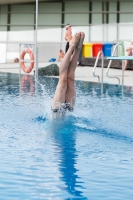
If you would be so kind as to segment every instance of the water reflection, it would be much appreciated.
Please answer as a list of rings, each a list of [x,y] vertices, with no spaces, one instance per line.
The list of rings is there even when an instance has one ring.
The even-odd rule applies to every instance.
[[[55,146],[55,154],[59,155],[59,162],[58,162],[60,173],[61,173],[60,180],[64,182],[65,186],[63,187],[62,185],[61,189],[67,191],[69,195],[66,199],[68,200],[71,199],[87,199],[87,198],[83,196],[83,186],[83,181],[82,183],[81,178],[78,174],[78,170],[76,167],[77,162],[78,158],[78,153],[76,149],[76,129],[74,123],[73,125],[73,121],[72,117],[68,116],[68,118],[61,122],[62,121],[53,122],[53,128],[52,130],[53,134],[53,138]]]
[[[131,97],[133,94],[133,87],[131,86],[125,86],[113,85],[104,83],[103,85],[101,84],[96,83],[92,82],[88,82],[76,81],[76,87],[78,88],[77,93],[77,95],[80,91],[80,94],[88,94],[92,96],[93,97],[97,97],[99,98],[101,94],[103,98],[104,97],[108,97],[107,96],[112,98],[113,96],[118,97],[122,99],[124,97]]]
[[[24,75],[21,77],[20,84],[20,93],[22,94],[26,93],[30,93],[30,95],[33,95],[35,90],[35,84],[33,79],[34,78],[29,75]]]
[[[121,86],[108,84],[104,83],[103,85],[92,82],[79,81],[75,81],[77,92],[77,94],[88,94],[95,97],[100,97],[101,92],[106,98],[106,96],[113,97],[111,96],[116,96],[121,98],[123,94],[123,97],[131,97],[133,94],[133,87],[129,86]],[[8,94],[17,93],[18,93],[18,89],[19,83],[20,82],[20,92],[23,93],[29,93],[33,94],[35,91],[35,86],[34,77],[29,75],[24,75],[20,77],[20,79],[19,81],[19,76],[17,74],[5,73],[0,73],[0,87],[5,87]],[[39,81],[44,87],[47,94],[52,98],[54,94],[58,80],[57,78],[45,77],[39,77]],[[42,90],[39,85],[39,93],[42,93]]]
[[[18,75],[14,74],[6,73],[0,73],[0,87],[2,90],[1,92],[4,94],[10,94],[8,95],[16,94],[14,95],[18,94],[19,90],[19,79]]]

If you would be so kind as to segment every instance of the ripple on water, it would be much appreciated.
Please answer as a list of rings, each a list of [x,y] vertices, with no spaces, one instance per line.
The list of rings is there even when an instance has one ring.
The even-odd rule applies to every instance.
[[[44,89],[42,93],[42,88],[38,85],[38,93],[31,94],[28,87],[22,93],[19,87],[19,77],[16,75],[10,75],[0,74],[2,77],[2,83],[0,80],[0,106],[1,110],[0,121],[0,158],[1,162],[0,166],[0,199],[12,200],[19,199],[62,199],[106,199],[110,200],[117,199],[132,199],[132,182],[133,178],[132,171],[133,160],[132,153],[133,132],[132,113],[133,107],[131,90],[124,88],[124,96],[122,97],[121,89],[116,86],[104,85],[102,94],[100,85],[78,81],[76,82],[77,92],[77,98],[74,112],[67,114],[65,118],[61,118],[53,121],[51,117],[51,101],[57,83],[57,79],[45,78],[44,77],[39,79]],[[10,83],[11,84],[7,84],[7,77]]]

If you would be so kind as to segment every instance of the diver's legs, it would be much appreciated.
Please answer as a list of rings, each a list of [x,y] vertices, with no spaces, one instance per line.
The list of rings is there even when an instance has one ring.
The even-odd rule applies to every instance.
[[[71,60],[68,68],[67,83],[67,88],[65,101],[70,103],[71,107],[73,107],[75,103],[75,99],[76,93],[74,82],[75,75],[75,71],[77,64],[77,63],[79,56],[83,43],[85,36],[86,35],[82,32],[81,31],[80,36],[81,34],[80,39],[77,45],[71,58]]]
[[[60,106],[60,104],[65,103],[67,87],[67,83],[68,69],[72,54],[76,46],[80,39],[80,33],[77,33],[74,37],[69,48],[62,61],[60,66],[60,70],[58,71],[60,71],[59,80],[55,93],[52,104],[52,108],[54,109],[58,109]]]

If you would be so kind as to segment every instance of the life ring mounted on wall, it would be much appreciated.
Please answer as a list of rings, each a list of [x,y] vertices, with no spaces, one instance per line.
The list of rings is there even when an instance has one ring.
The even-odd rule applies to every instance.
[[[34,55],[32,51],[28,48],[24,50],[23,50],[20,56],[20,60],[23,60],[23,61],[20,61],[20,64],[22,68],[25,73],[30,73],[32,70],[34,66]],[[31,61],[31,62],[28,68],[26,68],[25,63],[24,65],[24,58],[26,53],[28,53],[30,57]]]

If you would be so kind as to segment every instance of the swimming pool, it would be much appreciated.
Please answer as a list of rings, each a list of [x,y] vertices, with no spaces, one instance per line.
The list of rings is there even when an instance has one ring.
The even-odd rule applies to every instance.
[[[95,83],[76,81],[77,95],[75,110],[73,113],[69,113],[64,119],[60,120],[52,121],[50,108],[51,102],[58,79],[39,77],[39,82],[44,85],[44,93],[40,86],[34,83],[34,77],[21,76],[20,80],[18,75],[6,73],[0,73],[0,166],[0,200],[15,200],[22,199],[26,200],[41,199],[74,200],[78,199],[101,200],[105,199],[112,200],[119,200],[132,199],[133,195],[133,172],[132,174],[133,163],[133,87],[122,87],[115,85],[104,84],[103,87]]]

